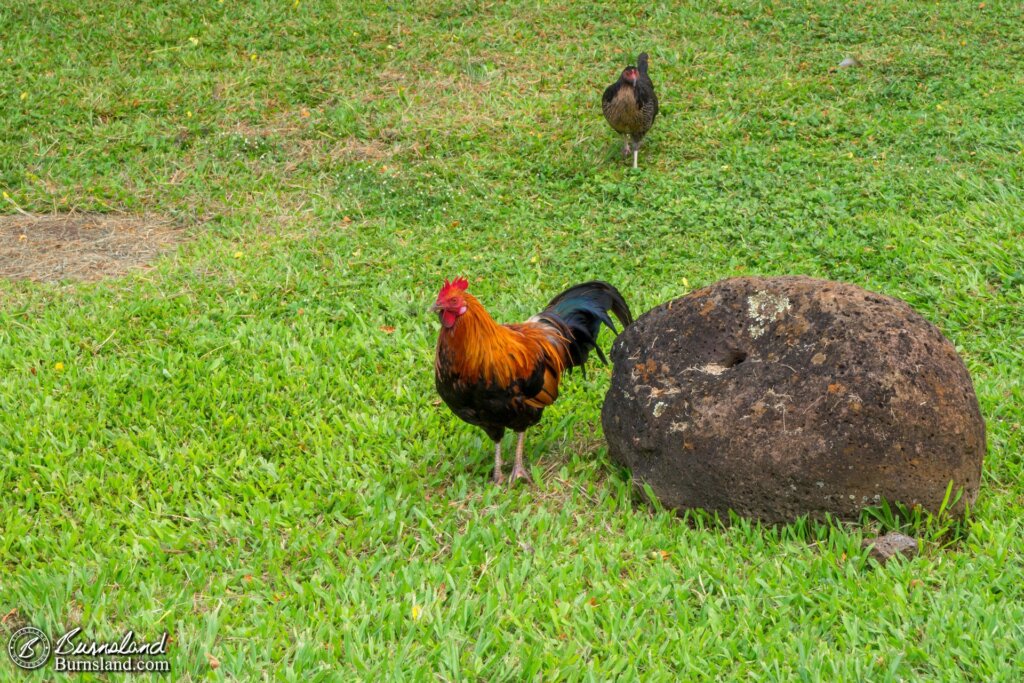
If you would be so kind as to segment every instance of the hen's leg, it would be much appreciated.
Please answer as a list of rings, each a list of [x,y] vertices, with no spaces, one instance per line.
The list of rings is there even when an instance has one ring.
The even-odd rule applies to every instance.
[[[631,145],[631,139],[629,134],[625,134],[624,137],[625,144],[623,150],[623,156],[628,157],[632,150]]]
[[[519,432],[516,449],[514,465],[511,474],[510,483],[514,484],[518,480],[523,479],[529,483],[532,483],[532,477],[524,466],[523,459],[525,432]]]
[[[501,441],[495,442],[495,461],[494,470],[492,478],[492,482],[499,485],[505,483],[505,478],[502,472]]]
[[[632,148],[633,158],[633,168],[638,168],[638,151],[642,143],[643,138],[641,137],[633,140]]]

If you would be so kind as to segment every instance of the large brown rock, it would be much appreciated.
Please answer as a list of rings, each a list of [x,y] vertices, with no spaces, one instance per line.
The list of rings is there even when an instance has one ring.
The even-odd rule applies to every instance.
[[[724,513],[727,509],[768,522],[782,522],[804,514],[855,519],[862,508],[886,500],[938,510],[950,481],[964,490],[955,512],[976,499],[985,447],[985,429],[969,374],[949,340],[904,302],[847,284],[800,277],[727,279],[651,310],[622,333],[613,345],[614,374],[601,417],[612,460],[631,468],[637,485],[649,484],[662,504],[674,509],[703,508]]]

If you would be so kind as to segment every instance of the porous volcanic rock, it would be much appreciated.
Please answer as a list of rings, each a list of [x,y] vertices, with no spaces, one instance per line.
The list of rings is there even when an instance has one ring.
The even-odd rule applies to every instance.
[[[964,492],[953,512],[976,499],[985,449],[985,429],[969,373],[951,343],[931,324],[904,302],[847,284],[801,277],[727,279],[658,307],[643,315],[617,338],[613,348],[614,374],[601,416],[611,459],[630,468],[638,485],[648,484],[664,506],[675,509],[702,508],[723,513],[729,510],[767,522],[785,522],[803,514],[855,519],[863,508],[886,500],[938,510],[950,481]]]

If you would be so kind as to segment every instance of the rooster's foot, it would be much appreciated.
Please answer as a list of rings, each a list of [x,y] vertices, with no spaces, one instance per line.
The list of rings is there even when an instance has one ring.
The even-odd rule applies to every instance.
[[[525,432],[520,432],[518,436],[514,463],[511,474],[510,485],[514,485],[518,481],[522,479],[528,483],[532,483],[532,478],[525,466],[524,455],[524,448]]]
[[[523,480],[530,485],[534,482],[528,470],[524,467],[514,467],[511,473],[510,480],[510,486],[515,485],[519,480]]]
[[[493,474],[491,479],[492,483],[499,486],[505,484],[506,479],[505,475],[498,469],[496,469]]]

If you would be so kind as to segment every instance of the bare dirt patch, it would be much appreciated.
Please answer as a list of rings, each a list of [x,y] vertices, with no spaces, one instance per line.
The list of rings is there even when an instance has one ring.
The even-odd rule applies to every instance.
[[[142,267],[183,239],[184,231],[169,220],[151,216],[141,216],[72,213],[44,215],[0,215],[0,277],[15,280],[53,281],[68,280],[90,281],[119,276]]]

